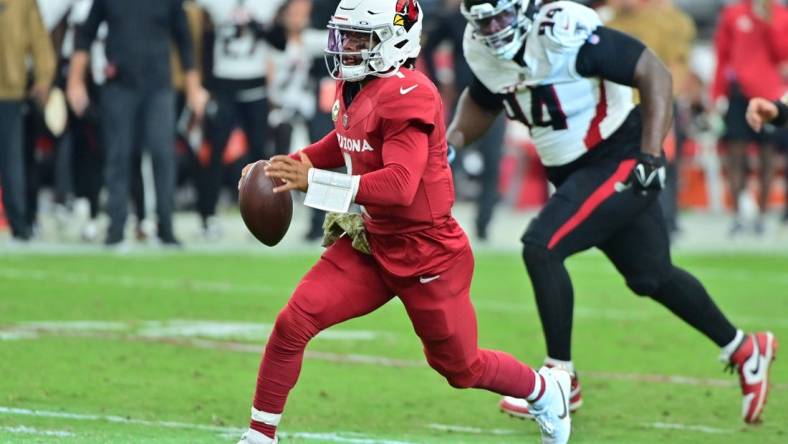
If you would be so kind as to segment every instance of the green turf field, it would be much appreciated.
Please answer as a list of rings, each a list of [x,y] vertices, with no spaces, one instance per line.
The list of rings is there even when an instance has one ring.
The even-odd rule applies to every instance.
[[[160,253],[146,255],[0,256],[0,443],[235,443],[247,422],[260,354],[269,327],[296,282],[313,261],[315,255],[275,255]],[[568,262],[575,279],[576,303],[574,356],[584,388],[585,405],[575,417],[573,443],[788,443],[788,366],[779,359],[772,370],[773,390],[761,426],[745,427],[740,421],[740,397],[734,376],[724,373],[714,346],[655,303],[632,296],[611,266],[599,255],[590,252]],[[301,379],[291,397],[281,428],[285,443],[337,442],[358,443],[537,443],[538,431],[532,422],[511,419],[497,412],[498,396],[486,392],[454,390],[423,363],[421,348],[399,303],[394,301],[370,316],[333,328],[310,344]],[[679,256],[675,261],[698,274],[727,313],[744,329],[769,329],[788,342],[788,256],[692,255]],[[530,287],[517,254],[478,254],[473,294],[479,317],[481,346],[508,350],[528,363],[539,364],[545,352]]]

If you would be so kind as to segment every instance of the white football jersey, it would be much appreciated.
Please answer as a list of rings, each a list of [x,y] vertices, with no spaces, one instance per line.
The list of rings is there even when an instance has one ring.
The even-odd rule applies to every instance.
[[[68,10],[67,25],[62,44],[60,57],[64,59],[68,59],[73,55],[77,28],[79,26],[87,20],[94,0],[70,0],[68,3],[70,10]],[[98,85],[103,85],[106,80],[106,75],[105,71],[107,63],[105,47],[106,38],[108,34],[108,27],[106,22],[102,22],[97,31],[96,37],[91,45],[90,54],[91,73],[93,82]],[[41,5],[50,5],[47,0],[41,0]]]
[[[273,68],[273,72],[268,76],[269,100],[281,110],[282,118],[296,112],[306,118],[312,118],[316,111],[317,101],[314,89],[311,84],[310,73],[314,59],[324,54],[325,43],[328,39],[326,31],[307,29],[302,34],[301,42],[289,41],[284,51],[272,51],[269,69]]]
[[[592,32],[602,24],[595,11],[579,4],[567,1],[560,1],[546,5],[540,9],[527,36],[523,55],[524,67],[513,61],[499,59],[483,44],[474,38],[471,26],[466,27],[463,45],[466,60],[479,81],[493,93],[501,96],[507,115],[528,125],[539,156],[544,166],[559,166],[572,162],[613,134],[621,125],[634,107],[631,88],[595,77],[585,78],[576,72],[576,62],[580,48],[588,41],[593,42]]]
[[[213,55],[213,73],[216,78],[237,80],[252,79],[266,76],[266,60],[270,50],[267,44],[256,37],[251,29],[235,27],[233,17],[241,11],[250,16],[259,23],[268,24],[272,22],[277,10],[284,0],[197,0],[198,5],[206,11],[214,24],[215,36]]]
[[[50,32],[55,28],[69,11],[69,9],[76,0],[37,0],[38,8],[43,22],[47,30]]]

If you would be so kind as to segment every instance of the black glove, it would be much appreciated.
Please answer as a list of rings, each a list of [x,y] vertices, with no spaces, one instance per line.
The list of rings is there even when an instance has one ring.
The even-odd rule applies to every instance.
[[[666,170],[665,163],[662,157],[656,157],[649,154],[641,153],[629,177],[625,183],[618,182],[615,186],[616,191],[620,192],[630,188],[638,195],[647,195],[649,191],[659,191],[665,188],[666,176]]]

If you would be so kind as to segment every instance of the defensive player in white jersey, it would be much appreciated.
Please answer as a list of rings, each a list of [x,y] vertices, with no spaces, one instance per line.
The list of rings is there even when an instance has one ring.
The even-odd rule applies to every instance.
[[[476,79],[463,93],[448,133],[448,142],[459,148],[479,138],[501,111],[529,126],[539,156],[556,191],[523,235],[523,256],[533,287],[547,345],[547,365],[564,367],[573,374],[572,409],[580,408],[582,398],[570,351],[573,309],[573,287],[563,260],[576,253],[596,246],[612,261],[633,292],[656,300],[722,348],[721,359],[738,370],[744,398],[743,417],[746,422],[758,422],[768,393],[768,372],[778,344],[771,332],[744,334],[723,315],[697,278],[672,264],[666,227],[656,197],[664,185],[665,171],[661,145],[671,123],[671,75],[654,54],[634,37],[603,27],[595,11],[565,0],[540,6],[536,0],[463,0],[461,11],[469,21],[463,43],[465,55]],[[500,406],[506,413],[528,417],[528,405],[520,400],[505,397]],[[632,105],[631,86],[640,92],[640,106]]]

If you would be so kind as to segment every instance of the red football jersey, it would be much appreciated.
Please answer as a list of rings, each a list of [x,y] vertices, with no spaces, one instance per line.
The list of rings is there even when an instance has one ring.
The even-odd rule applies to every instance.
[[[355,202],[363,206],[365,224],[374,257],[388,272],[398,276],[413,276],[438,273],[447,266],[448,261],[469,246],[466,236],[451,214],[454,197],[452,175],[448,164],[443,105],[437,89],[427,77],[418,71],[403,69],[396,75],[367,82],[347,107],[343,97],[344,82],[338,83],[334,109],[335,131],[319,142],[305,150],[317,168],[337,168],[339,151],[349,174],[362,176]]]
[[[712,99],[727,95],[731,80],[738,83],[746,97],[763,97],[773,100],[777,99],[788,90],[788,83],[780,77],[779,64],[788,62],[788,8],[775,1],[772,6],[771,20],[767,22],[755,15],[751,1],[747,0],[728,6],[724,9],[720,18],[715,37],[715,44],[717,56],[717,64],[712,90]]]

